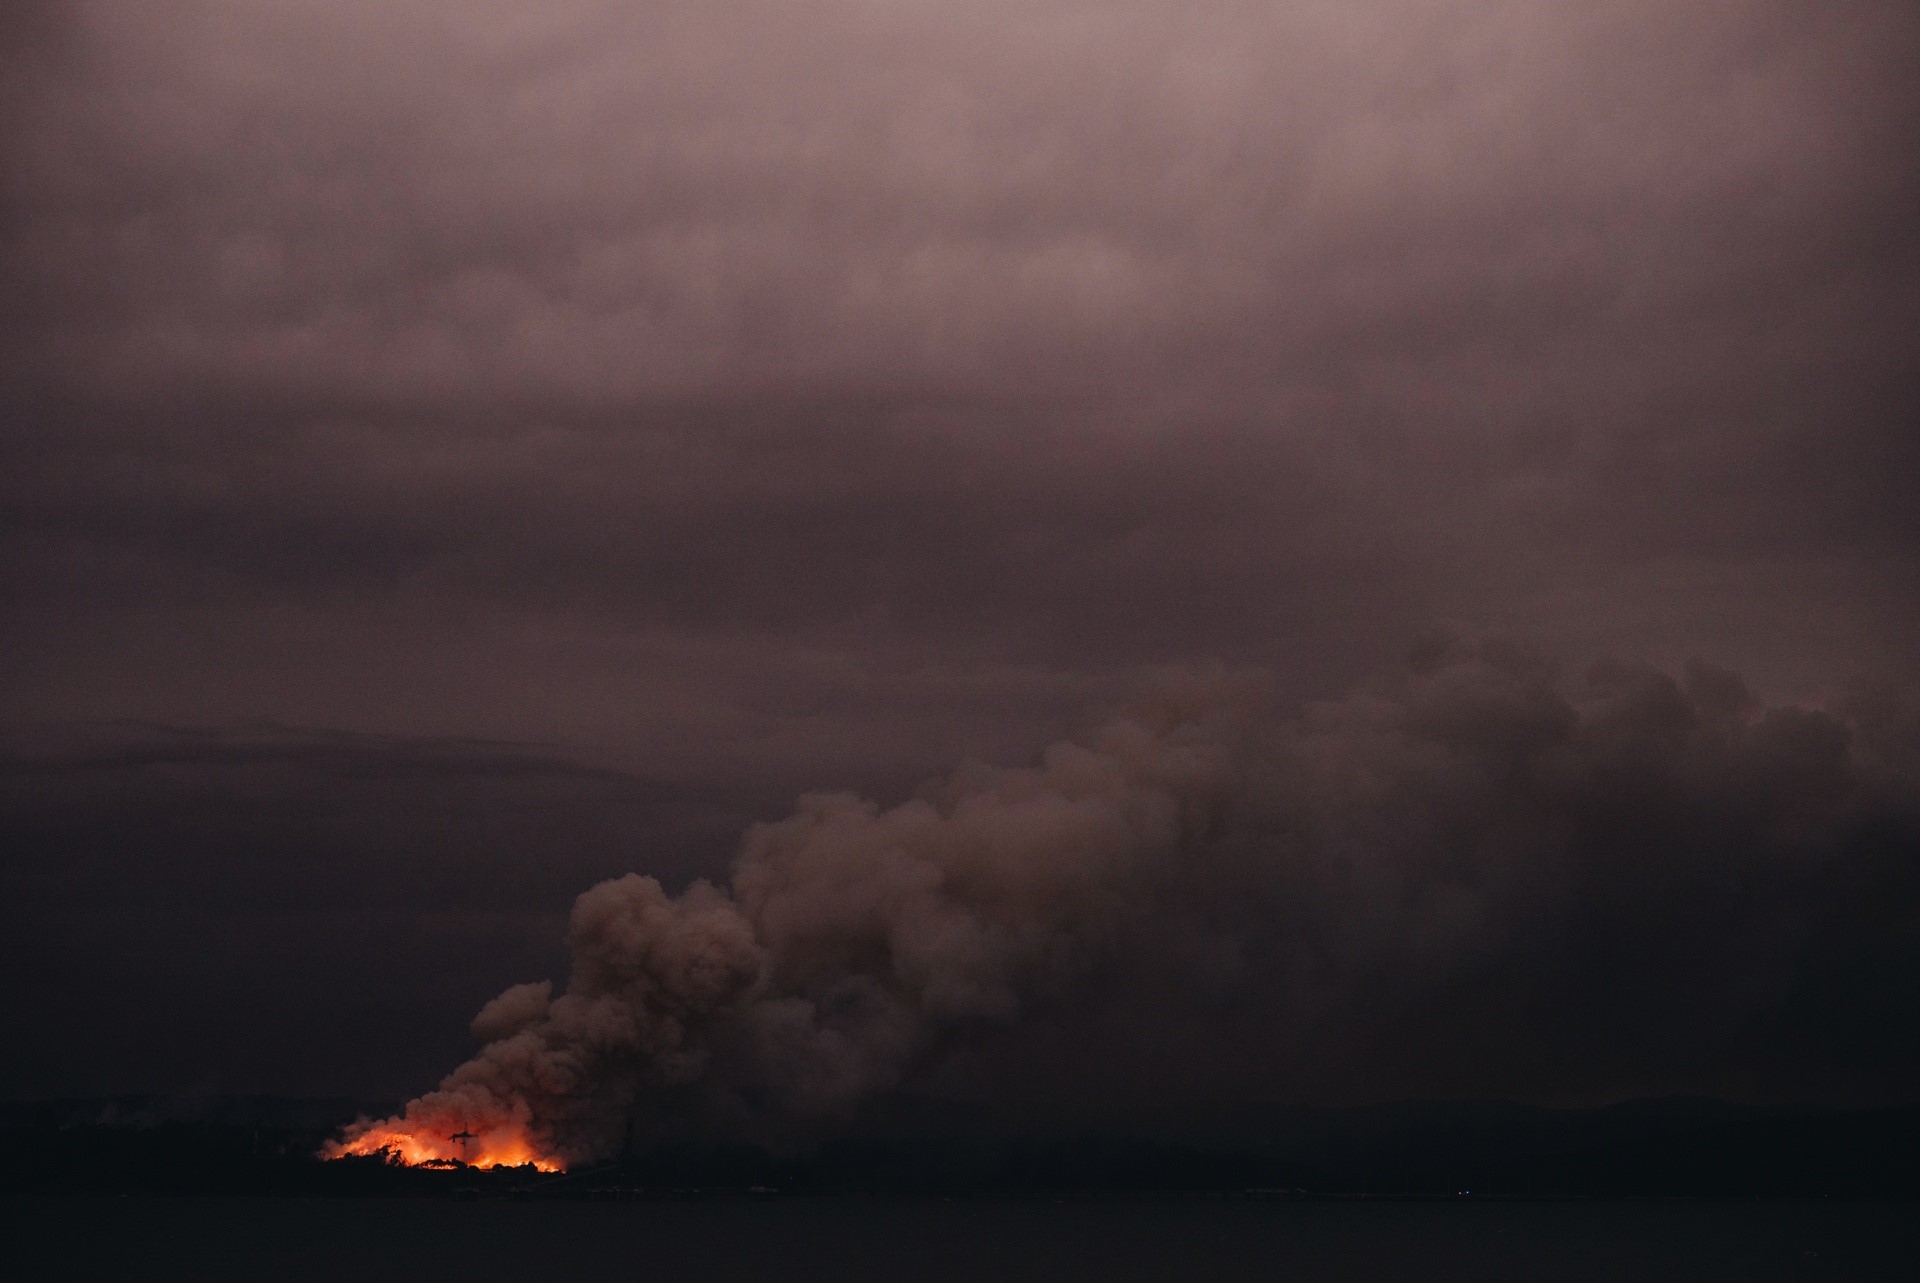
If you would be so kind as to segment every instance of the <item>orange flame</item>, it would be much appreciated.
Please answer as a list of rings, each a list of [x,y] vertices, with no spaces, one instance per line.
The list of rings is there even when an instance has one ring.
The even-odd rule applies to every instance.
[[[461,1165],[483,1169],[531,1166],[542,1172],[564,1171],[562,1162],[535,1147],[518,1128],[509,1126],[476,1133],[455,1132],[444,1134],[429,1129],[411,1129],[388,1122],[367,1124],[339,1140],[326,1143],[321,1156],[329,1160],[350,1156],[386,1155],[388,1161],[402,1166],[437,1165]]]

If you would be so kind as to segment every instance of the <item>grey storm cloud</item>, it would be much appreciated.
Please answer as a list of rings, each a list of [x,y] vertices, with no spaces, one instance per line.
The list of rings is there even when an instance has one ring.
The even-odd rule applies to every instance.
[[[1816,271],[1841,236],[1894,231],[1874,202],[1912,177],[1888,172],[1889,101],[1912,25],[1895,5],[1824,14],[1785,4],[1590,6],[1577,17],[1535,4],[963,6],[809,4],[525,6],[412,4],[378,6],[193,4],[161,16],[128,4],[70,6],[55,56],[29,62],[9,154],[23,205],[12,268],[49,320],[36,354],[115,373],[126,387],[256,383],[434,402],[528,395],[591,403],[743,380],[952,381],[1016,387],[1150,378],[1254,383],[1276,395],[1355,363],[1391,385],[1450,355],[1490,381],[1516,356],[1590,365],[1564,346],[1570,329],[1615,343],[1643,341],[1642,316],[1677,326],[1725,326],[1715,288],[1769,287],[1796,308],[1836,303]]]
[[[1910,422],[1915,115],[1903,89],[1916,35],[1905,6],[1418,4],[1373,6],[929,5],[240,5],[53,5],[8,72],[8,580],[21,596],[160,602],[176,613],[338,594],[373,604],[448,596],[563,622],[864,639],[886,633],[921,655],[997,653],[1057,666],[1212,655],[1274,664],[1266,637],[1290,627],[1303,656],[1439,617],[1539,632],[1549,615],[1575,645],[1685,651],[1695,601],[1738,621],[1716,647],[1807,682],[1791,648],[1845,646],[1845,635],[1762,642],[1810,614],[1850,616],[1853,664],[1902,666],[1915,529],[1896,480],[1915,464]],[[52,637],[23,629],[29,659],[54,664]]]

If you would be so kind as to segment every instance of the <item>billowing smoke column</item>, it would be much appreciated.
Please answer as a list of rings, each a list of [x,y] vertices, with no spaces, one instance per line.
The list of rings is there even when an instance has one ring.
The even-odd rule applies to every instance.
[[[547,983],[509,988],[473,1021],[482,1051],[394,1119],[356,1124],[329,1152],[567,1165],[607,1156],[634,1134],[691,1126],[741,1130],[840,1116],[872,1095],[963,1064],[983,1084],[1019,1081],[1123,1102],[1194,1091],[1286,1098],[1446,1093],[1570,1098],[1669,1090],[1875,1092],[1907,1090],[1920,1053],[1911,1025],[1920,979],[1920,717],[1888,700],[1831,711],[1760,708],[1734,676],[1696,665],[1680,681],[1647,669],[1601,670],[1572,685],[1522,649],[1484,644],[1436,651],[1391,689],[1275,719],[1247,677],[1186,678],[1080,741],[1054,745],[1032,769],[966,768],[890,810],[845,794],[806,797],[792,817],[748,832],[726,888],[698,881],[676,896],[640,874],[600,884],[579,897],[571,918],[572,973],[558,997]]]

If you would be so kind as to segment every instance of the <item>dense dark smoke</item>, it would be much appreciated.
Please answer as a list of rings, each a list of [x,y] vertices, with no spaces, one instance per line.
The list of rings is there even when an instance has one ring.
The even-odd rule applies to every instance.
[[[396,1120],[362,1126],[363,1140],[473,1133],[481,1146],[589,1160],[666,1119],[747,1130],[839,1117],[878,1092],[936,1081],[984,1091],[1039,1091],[1137,1106],[1208,1092],[1281,1100],[1440,1093],[1570,1099],[1677,1090],[1848,1098],[1901,1093],[1920,1061],[1910,1017],[1920,999],[1920,717],[1890,696],[1827,708],[1763,707],[1731,673],[1693,664],[1680,679],[1647,668],[1600,668],[1574,682],[1522,647],[1437,645],[1390,687],[1282,717],[1267,708],[1258,676],[1220,673],[1176,680],[1128,713],[1016,770],[969,766],[888,810],[850,795],[809,796],[789,818],[748,832],[726,887],[698,881],[676,896],[638,873],[591,888],[573,908],[567,986],[519,985],[492,1001],[473,1022],[484,1049]]]

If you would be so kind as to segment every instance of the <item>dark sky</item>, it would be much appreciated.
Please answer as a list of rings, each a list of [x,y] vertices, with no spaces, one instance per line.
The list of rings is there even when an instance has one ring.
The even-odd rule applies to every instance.
[[[567,906],[597,878],[722,876],[744,825],[785,815],[801,790],[851,788],[891,802],[967,758],[1018,764],[1183,669],[1260,668],[1283,723],[1303,701],[1341,700],[1348,723],[1432,636],[1525,638],[1574,686],[1597,660],[1739,672],[1751,707],[1825,709],[1837,736],[1907,723],[1920,656],[1920,20],[1903,0],[1214,2],[811,0],[14,1],[0,18],[0,594],[0,1043],[0,1092],[419,1090],[466,1052],[466,1019],[503,985],[562,974]],[[1911,911],[1916,757],[1897,733],[1848,760],[1845,840]],[[1714,1082],[1799,1089],[1767,1068],[1803,1020]],[[1828,797],[1818,752],[1770,794]],[[1700,811],[1644,831],[1696,847]],[[1702,931],[1695,901],[1641,933]],[[1866,954],[1843,966],[1854,993],[1886,971]],[[1725,759],[1774,761],[1774,726]],[[1850,883],[1820,932],[1868,904]],[[1886,1018],[1892,998],[1867,996],[1857,1026]]]

